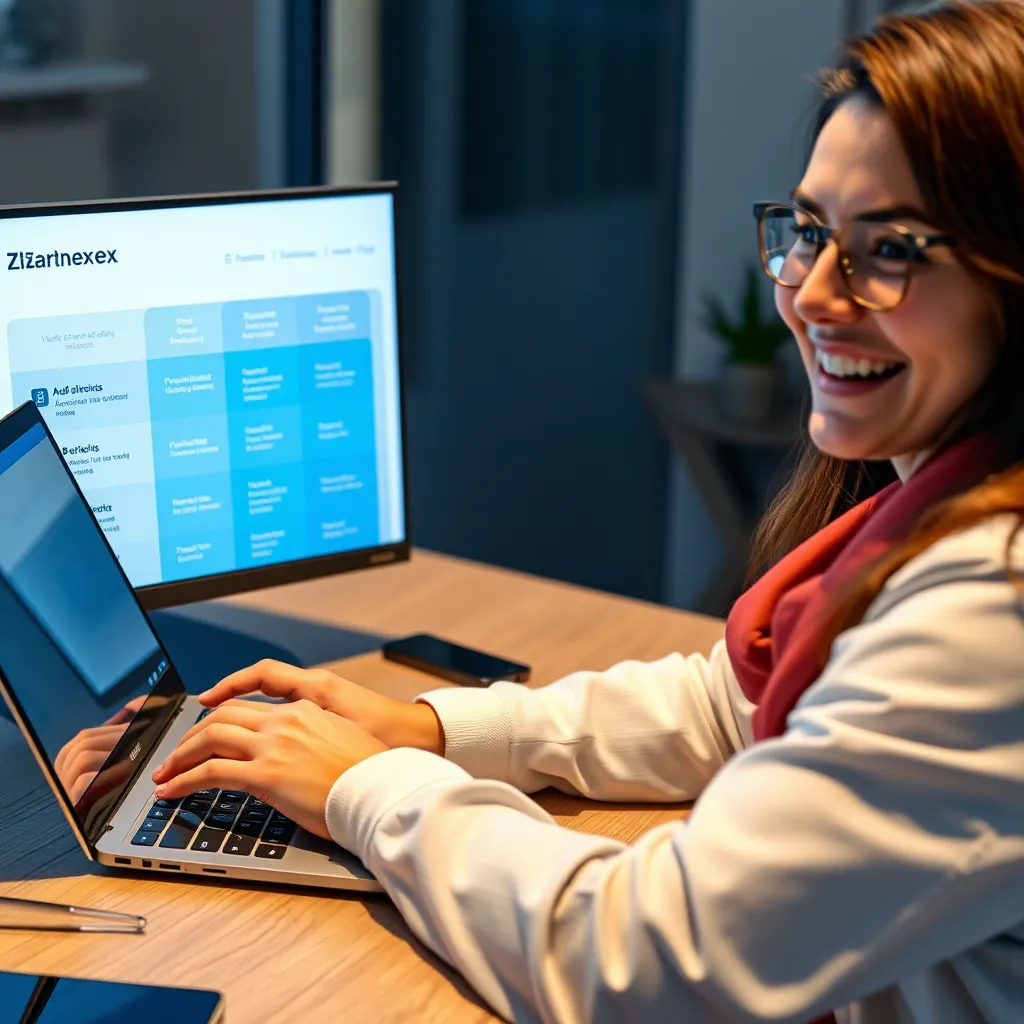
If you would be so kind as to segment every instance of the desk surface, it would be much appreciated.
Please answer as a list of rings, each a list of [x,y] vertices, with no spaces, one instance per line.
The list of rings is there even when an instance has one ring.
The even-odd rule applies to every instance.
[[[246,884],[116,873],[88,863],[73,840],[17,731],[0,719],[0,894],[73,903],[141,914],[150,920],[145,936],[0,932],[0,969],[218,989],[226,994],[227,1024],[297,1021],[495,1020],[457,975],[419,945],[385,896],[360,897],[310,890],[265,891]],[[424,552],[416,552],[410,563],[264,591],[231,599],[231,603],[338,627],[391,635],[428,631],[532,663],[535,687],[582,668],[600,669],[625,658],[652,660],[674,651],[707,651],[723,633],[720,621]],[[548,791],[537,798],[564,826],[631,841],[656,825],[685,816],[684,807],[601,805]],[[406,699],[440,684],[433,678],[385,661],[376,652],[333,663],[331,667],[355,681]]]

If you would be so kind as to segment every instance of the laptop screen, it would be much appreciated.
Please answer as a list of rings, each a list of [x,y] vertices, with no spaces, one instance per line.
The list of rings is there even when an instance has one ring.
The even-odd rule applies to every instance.
[[[138,735],[147,715],[133,722],[145,699],[157,687],[161,693],[171,684],[180,691],[168,659],[94,519],[36,412],[29,406],[3,422],[0,434],[0,671],[44,753],[84,825],[91,809],[91,800],[101,788],[109,794],[110,784],[88,792],[108,760],[117,761],[129,734]],[[131,773],[123,770],[107,782]],[[29,426],[19,432],[18,421]]]
[[[151,588],[146,604],[178,603],[382,561],[406,540],[400,401],[393,193],[385,187],[351,193],[209,197],[0,211],[5,241],[0,277],[0,414],[28,400],[37,404],[135,588]]]

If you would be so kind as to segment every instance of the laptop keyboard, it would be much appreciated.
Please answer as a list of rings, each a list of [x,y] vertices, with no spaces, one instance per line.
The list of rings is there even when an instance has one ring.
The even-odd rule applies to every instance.
[[[195,851],[281,860],[297,829],[296,824],[247,792],[228,790],[206,789],[181,799],[158,799],[153,802],[144,821],[131,841],[131,845],[169,849],[190,849]],[[197,720],[201,720],[209,712],[205,708]]]

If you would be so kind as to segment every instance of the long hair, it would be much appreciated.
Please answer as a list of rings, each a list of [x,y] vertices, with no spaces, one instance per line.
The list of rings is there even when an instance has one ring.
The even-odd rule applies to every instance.
[[[840,631],[858,622],[887,579],[905,563],[944,536],[999,513],[1024,514],[1024,0],[948,0],[922,12],[884,17],[870,32],[845,41],[838,64],[822,73],[820,99],[812,125],[812,143],[839,105],[855,97],[885,110],[901,139],[926,207],[940,230],[954,235],[959,243],[953,250],[961,264],[998,297],[1003,335],[994,366],[947,445],[978,430],[998,438],[998,457],[991,476],[979,485],[930,509],[907,538],[855,579],[826,616],[827,645]],[[846,461],[823,454],[805,437],[795,471],[766,512],[755,535],[748,578],[753,579],[851,505],[896,478],[873,464]]]

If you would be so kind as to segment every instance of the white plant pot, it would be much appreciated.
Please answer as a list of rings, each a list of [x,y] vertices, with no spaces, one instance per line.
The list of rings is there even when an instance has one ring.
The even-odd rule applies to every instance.
[[[719,383],[719,399],[723,414],[730,419],[748,424],[763,423],[771,420],[777,408],[779,396],[782,390],[784,377],[782,369],[779,365],[764,366],[727,362],[723,365]]]

